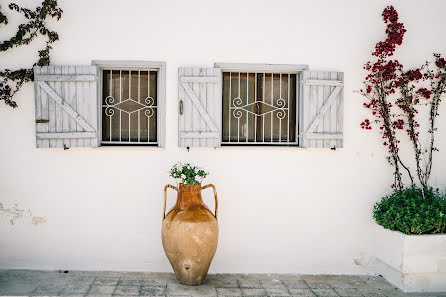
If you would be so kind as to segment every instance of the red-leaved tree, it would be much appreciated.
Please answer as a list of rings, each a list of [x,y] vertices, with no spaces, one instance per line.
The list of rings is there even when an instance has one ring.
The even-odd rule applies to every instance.
[[[364,67],[368,74],[364,80],[365,90],[361,89],[360,92],[367,100],[363,105],[370,110],[374,118],[373,122],[378,125],[382,135],[383,145],[387,147],[389,154],[387,158],[389,162],[394,168],[394,182],[393,186],[400,190],[403,188],[402,176],[400,167],[405,167],[412,181],[410,171],[402,162],[399,156],[399,142],[396,136],[396,129],[402,129],[403,120],[396,117],[392,110],[393,105],[390,99],[390,95],[395,94],[397,88],[398,76],[398,72],[402,70],[402,66],[398,60],[393,60],[389,57],[393,56],[397,45],[401,45],[406,31],[403,24],[398,22],[398,15],[393,6],[389,6],[384,10],[382,15],[384,21],[387,26],[386,32],[387,38],[383,41],[378,42],[373,53],[374,60],[366,63]],[[361,123],[361,127],[368,130],[372,129],[372,123],[368,118]]]
[[[446,90],[446,61],[438,54],[434,54],[436,70],[431,70],[431,65],[428,61],[421,67],[412,70],[404,71],[403,66],[397,59],[391,59],[397,46],[401,45],[406,31],[403,23],[398,22],[398,14],[392,5],[384,9],[382,15],[384,22],[387,26],[386,31],[387,38],[377,43],[372,54],[374,59],[366,63],[364,68],[368,73],[364,81],[365,88],[360,90],[360,94],[366,98],[364,105],[372,114],[374,120],[365,119],[361,124],[361,128],[368,130],[372,129],[373,122],[379,127],[384,146],[388,149],[388,161],[394,168],[394,186],[399,191],[403,189],[402,172],[403,168],[407,174],[413,187],[414,181],[410,168],[404,164],[399,154],[398,130],[405,130],[413,147],[418,179],[423,190],[427,189],[432,166],[432,153],[438,149],[434,146],[434,134],[436,130],[436,119],[441,98]],[[418,108],[423,104],[429,106],[429,127],[427,131],[430,135],[430,143],[426,146],[422,145],[419,138],[420,132],[420,125],[417,119],[418,115]]]
[[[434,54],[434,70],[431,63],[427,62],[419,68],[401,73],[398,84],[400,92],[400,96],[397,100],[397,104],[405,117],[407,125],[406,132],[412,144],[415,158],[416,168],[418,179],[424,191],[429,187],[428,181],[431,173],[433,156],[433,152],[438,150],[435,146],[436,119],[439,115],[438,110],[442,97],[446,90],[446,60],[439,54]],[[424,145],[419,140],[420,130],[420,125],[417,120],[418,108],[423,106],[428,106],[428,112],[429,122],[427,130],[429,140],[428,144]]]

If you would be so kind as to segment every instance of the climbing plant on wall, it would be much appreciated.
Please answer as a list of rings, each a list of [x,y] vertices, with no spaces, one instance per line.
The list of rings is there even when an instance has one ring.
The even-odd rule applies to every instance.
[[[0,42],[0,52],[4,52],[15,47],[28,44],[38,36],[42,36],[46,37],[46,45],[44,49],[38,51],[38,59],[34,65],[42,66],[50,64],[50,56],[51,44],[59,39],[57,32],[49,30],[46,22],[49,17],[59,20],[64,12],[58,7],[57,0],[45,0],[34,10],[21,7],[14,3],[8,5],[9,9],[17,12],[23,15],[28,22],[20,24],[15,35],[8,40]],[[5,104],[13,108],[17,108],[17,104],[12,98],[26,82],[33,81],[34,77],[33,68],[25,69],[9,70],[11,69],[0,70],[0,101],[4,101]],[[6,15],[2,13],[0,5],[0,25],[8,25],[8,20]]]
[[[423,194],[430,188],[428,183],[432,168],[433,152],[438,151],[435,145],[436,119],[439,115],[438,111],[442,96],[446,93],[446,61],[439,53],[434,53],[434,63],[428,61],[418,68],[405,70],[402,64],[396,59],[392,59],[394,52],[402,43],[406,30],[403,23],[399,22],[398,14],[393,6],[388,6],[382,13],[383,20],[386,25],[386,39],[377,43],[372,54],[373,60],[366,63],[363,68],[368,72],[363,82],[365,87],[359,91],[367,100],[362,105],[370,110],[373,118],[372,120],[366,119],[361,123],[361,129],[372,130],[372,123],[379,127],[382,143],[388,150],[388,160],[394,170],[394,186],[397,191],[402,191],[404,187],[402,176],[403,172],[407,173],[412,187],[415,185],[414,175],[418,178]],[[411,174],[411,169],[403,162],[399,152],[401,134],[399,130],[405,131],[413,148],[416,168],[415,174]],[[428,128],[420,127],[418,111],[427,105]],[[427,132],[429,141],[427,145],[419,137],[420,133]]]

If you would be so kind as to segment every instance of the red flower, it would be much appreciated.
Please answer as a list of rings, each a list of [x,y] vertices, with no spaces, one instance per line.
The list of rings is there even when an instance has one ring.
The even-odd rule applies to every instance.
[[[432,93],[432,92],[428,90],[425,88],[421,88],[417,90],[416,93],[420,95],[426,99],[429,99]]]

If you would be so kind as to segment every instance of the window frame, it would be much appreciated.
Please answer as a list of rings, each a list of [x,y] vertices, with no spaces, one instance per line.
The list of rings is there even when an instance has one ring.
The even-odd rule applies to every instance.
[[[165,120],[166,110],[166,62],[158,61],[133,61],[111,60],[93,60],[92,65],[97,66],[97,76],[98,81],[97,94],[98,106],[102,106],[103,78],[103,70],[124,70],[157,71],[157,140],[157,144],[137,144],[139,143],[108,144],[105,146],[118,147],[126,146],[124,147],[147,146],[163,148],[165,147],[165,128],[166,124]],[[98,108],[98,145],[103,147],[102,140],[102,108]]]
[[[237,146],[241,147],[246,146],[258,146],[267,147],[265,146],[274,147],[278,146],[289,147],[302,147],[303,143],[303,102],[302,98],[303,94],[303,71],[309,70],[309,65],[303,64],[273,64],[251,63],[214,63],[214,68],[220,68],[223,76],[223,72],[239,72],[243,73],[256,72],[277,73],[296,74],[296,118],[295,120],[296,126],[295,130],[296,144],[289,144],[281,142],[261,143],[238,143],[234,142],[233,144],[223,142],[221,137],[222,146],[226,147]]]

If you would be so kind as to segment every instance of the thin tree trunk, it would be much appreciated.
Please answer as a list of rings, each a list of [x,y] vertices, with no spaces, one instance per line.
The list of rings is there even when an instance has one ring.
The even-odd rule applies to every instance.
[[[427,149],[428,154],[425,172],[424,179],[425,184],[428,185],[428,181],[431,173],[433,156],[435,137],[434,139],[435,129],[435,119],[438,114],[438,110],[440,99],[446,84],[446,80],[443,76],[438,83],[435,94],[433,96],[431,104],[430,117],[430,129],[431,137],[429,147],[428,151]]]

